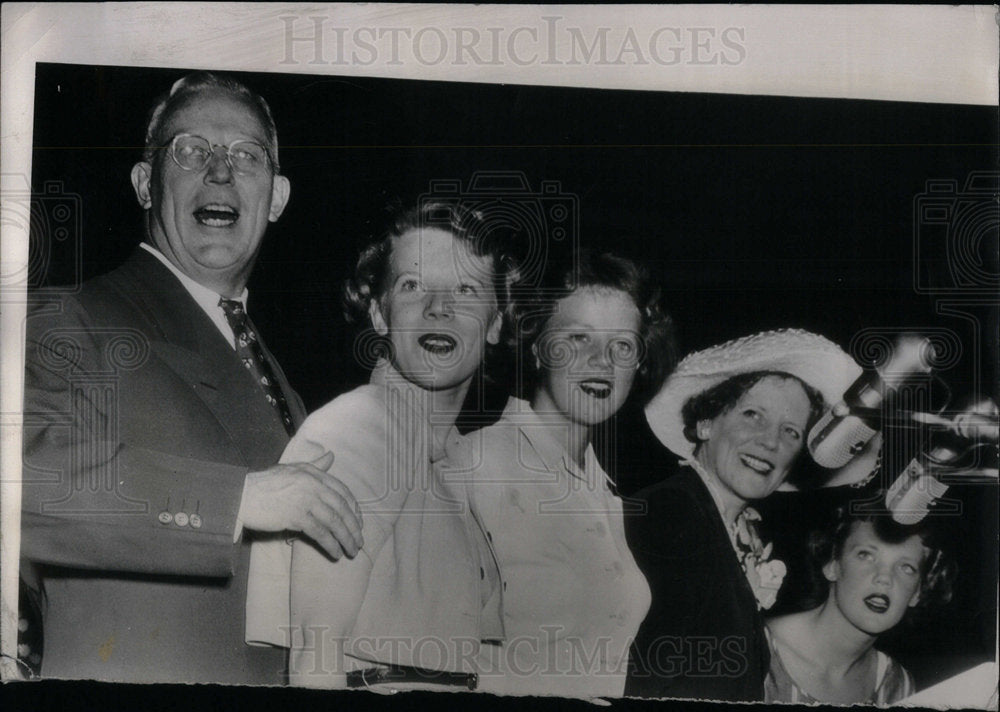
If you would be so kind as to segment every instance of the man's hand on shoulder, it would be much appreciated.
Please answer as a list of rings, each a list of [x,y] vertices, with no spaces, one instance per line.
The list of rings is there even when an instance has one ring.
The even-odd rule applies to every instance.
[[[244,528],[268,532],[288,530],[306,534],[335,560],[345,555],[353,558],[363,545],[361,513],[355,498],[344,484],[327,472],[334,460],[333,453],[327,452],[311,462],[281,463],[259,472],[252,472],[247,475],[239,516]]]

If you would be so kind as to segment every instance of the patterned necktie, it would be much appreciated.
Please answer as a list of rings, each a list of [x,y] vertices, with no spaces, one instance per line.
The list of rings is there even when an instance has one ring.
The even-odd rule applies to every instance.
[[[242,304],[238,301],[220,298],[219,305],[223,310],[234,334],[237,353],[246,369],[250,371],[261,388],[267,400],[278,412],[289,435],[294,434],[294,424],[285,398],[259,343],[255,328],[246,313]]]

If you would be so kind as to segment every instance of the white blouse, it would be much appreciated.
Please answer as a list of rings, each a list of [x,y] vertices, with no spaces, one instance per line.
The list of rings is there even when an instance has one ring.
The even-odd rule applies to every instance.
[[[499,423],[466,436],[472,445],[474,468],[470,473],[473,502],[491,538],[503,582],[505,645],[494,650],[493,669],[480,671],[480,689],[507,694],[548,694],[569,697],[619,697],[624,693],[629,647],[650,605],[650,590],[625,541],[622,500],[609,489],[610,480],[597,462],[592,447],[588,447],[583,468],[578,467],[554,437],[551,424],[542,423],[526,401],[511,399]]]

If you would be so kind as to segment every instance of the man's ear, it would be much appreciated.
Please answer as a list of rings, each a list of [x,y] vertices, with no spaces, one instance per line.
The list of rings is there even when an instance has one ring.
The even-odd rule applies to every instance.
[[[498,311],[495,314],[487,329],[486,338],[487,344],[496,345],[499,343],[503,320],[502,314]]]
[[[531,345],[531,352],[534,357],[535,363],[535,367],[536,371],[541,371],[541,362],[538,351],[538,346],[537,341]]]
[[[143,161],[135,164],[132,169],[131,174],[131,180],[138,202],[143,209],[150,209],[152,204],[150,189],[153,168],[150,163]]]
[[[711,434],[712,419],[704,419],[697,422],[696,429],[696,434],[699,440],[703,442],[708,440]]]
[[[387,323],[382,313],[381,307],[377,299],[373,299],[370,304],[369,309],[369,317],[374,329],[380,335],[385,337],[388,333],[388,328]]]
[[[839,563],[834,559],[829,562],[822,567],[822,572],[827,581],[831,582],[837,581],[839,577]]]
[[[277,175],[273,178],[271,203],[269,214],[269,222],[276,222],[281,215],[286,205],[290,195],[290,183],[287,177],[281,175]]]

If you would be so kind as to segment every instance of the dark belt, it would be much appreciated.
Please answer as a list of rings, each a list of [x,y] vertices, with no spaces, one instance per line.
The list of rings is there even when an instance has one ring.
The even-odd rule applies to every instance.
[[[392,665],[348,672],[346,676],[348,688],[356,688],[379,684],[408,683],[428,683],[449,686],[465,687],[469,690],[476,690],[478,686],[478,674],[440,671],[416,667]]]

